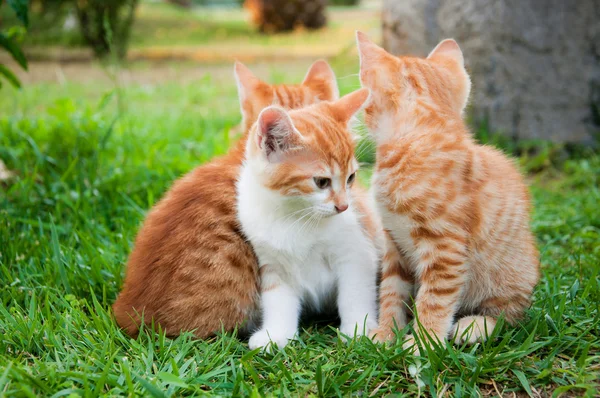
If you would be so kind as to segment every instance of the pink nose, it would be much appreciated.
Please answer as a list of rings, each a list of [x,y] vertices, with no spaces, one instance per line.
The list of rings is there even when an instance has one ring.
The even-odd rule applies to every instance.
[[[348,209],[348,204],[342,204],[340,205],[335,205],[335,208],[338,213],[341,213]]]

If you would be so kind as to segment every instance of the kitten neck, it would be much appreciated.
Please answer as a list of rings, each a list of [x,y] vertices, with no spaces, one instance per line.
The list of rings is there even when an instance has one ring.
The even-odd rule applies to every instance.
[[[458,134],[462,135],[466,133],[466,128],[461,116],[450,110],[447,110],[420,105],[418,106],[410,107],[394,114],[382,114],[377,120],[374,135],[378,145],[392,144],[405,137],[423,134],[429,134],[439,132],[443,132],[448,135],[454,136]]]

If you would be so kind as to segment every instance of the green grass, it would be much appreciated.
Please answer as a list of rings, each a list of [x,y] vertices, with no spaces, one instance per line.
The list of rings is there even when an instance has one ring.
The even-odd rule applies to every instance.
[[[226,334],[207,341],[197,341],[186,335],[173,340],[145,331],[135,340],[124,335],[112,320],[110,307],[121,285],[123,268],[141,220],[176,177],[228,149],[227,128],[240,120],[233,82],[208,76],[192,82],[114,87],[100,84],[30,85],[21,91],[3,90],[0,99],[0,157],[18,176],[0,185],[0,396],[64,396],[127,395],[170,396],[211,394],[244,396],[275,395],[383,395],[391,393],[461,396],[509,394],[568,394],[597,396],[600,373],[600,187],[600,155],[564,160],[559,169],[544,167],[542,172],[529,177],[535,201],[534,228],[541,249],[543,278],[535,292],[534,303],[525,320],[517,328],[503,327],[489,342],[473,347],[442,347],[417,358],[403,352],[400,344],[383,347],[364,339],[343,345],[329,324],[307,324],[300,340],[273,356],[250,351],[246,343]],[[277,81],[298,81],[302,75],[274,71],[270,75]],[[345,93],[357,85],[356,76],[339,80]],[[335,66],[338,71],[356,67],[341,62]]]

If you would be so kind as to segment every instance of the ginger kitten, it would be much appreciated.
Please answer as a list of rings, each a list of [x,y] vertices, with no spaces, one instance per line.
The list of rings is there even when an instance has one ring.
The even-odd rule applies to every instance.
[[[258,301],[258,266],[254,252],[241,231],[236,214],[236,195],[235,186],[244,157],[247,133],[229,153],[195,169],[174,183],[172,187],[149,213],[138,235],[127,265],[124,286],[113,307],[117,323],[130,335],[137,335],[143,314],[143,321],[148,324],[153,320],[171,336],[177,335],[182,331],[193,331],[199,338],[207,338],[222,329],[230,331],[247,321],[249,327],[256,312]],[[303,107],[322,100],[332,100],[339,97],[334,73],[325,61],[317,61],[312,66],[301,85],[270,85],[259,80],[242,63],[236,63],[235,70],[245,132],[253,124],[262,108],[274,103],[286,108]]]
[[[366,36],[358,31],[357,38],[361,62],[360,77],[362,84],[372,90],[372,100],[366,110],[365,122],[377,145],[376,166],[372,183],[382,221],[388,234],[387,251],[382,266],[379,328],[372,333],[381,341],[393,338],[392,327],[403,328],[407,322],[403,303],[408,301],[414,282],[417,288],[415,303],[419,324],[433,337],[442,341],[449,336],[472,343],[485,339],[495,326],[497,317],[503,313],[509,323],[514,324],[529,306],[532,292],[539,279],[538,251],[529,224],[531,207],[527,188],[513,162],[499,151],[475,142],[461,117],[469,96],[470,82],[461,51],[454,40],[443,40],[426,58],[394,57],[368,40]],[[410,335],[406,345],[413,345]]]
[[[316,310],[337,305],[341,320],[340,332],[351,337],[356,331],[361,334],[376,326],[376,278],[378,266],[378,234],[377,221],[369,210],[360,189],[355,186],[355,175],[358,165],[354,155],[354,139],[349,130],[349,121],[368,98],[368,89],[362,89],[333,102],[324,102],[305,108],[288,112],[279,107],[271,106],[262,111],[247,140],[246,158],[238,184],[238,212],[242,229],[252,244],[259,261],[261,286],[262,327],[250,337],[249,348],[265,347],[272,341],[281,349],[297,334],[299,316],[304,305]]]

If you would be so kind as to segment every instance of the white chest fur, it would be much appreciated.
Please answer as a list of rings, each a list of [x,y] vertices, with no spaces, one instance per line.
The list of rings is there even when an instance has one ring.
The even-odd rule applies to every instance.
[[[260,266],[268,265],[288,285],[296,291],[306,304],[319,309],[325,304],[330,304],[336,296],[339,268],[344,266],[344,257],[353,251],[353,246],[372,246],[363,233],[357,218],[352,208],[341,214],[326,218],[301,210],[290,210],[288,200],[261,186],[246,166],[241,174],[238,184],[238,216],[245,234],[249,238],[258,257]],[[374,260],[369,258],[365,260],[365,267],[373,267]]]

